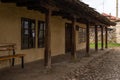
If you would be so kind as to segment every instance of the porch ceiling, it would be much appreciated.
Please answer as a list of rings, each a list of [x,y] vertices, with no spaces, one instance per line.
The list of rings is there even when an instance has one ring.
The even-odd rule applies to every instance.
[[[70,20],[74,17],[72,16],[76,16],[77,17],[77,21],[80,22],[85,23],[89,22],[92,25],[98,24],[103,25],[116,25],[115,23],[110,21],[110,20],[103,16],[92,8],[90,7],[86,4],[78,0],[1,0],[1,2],[16,3],[17,6],[22,7],[24,6],[28,8],[29,9],[31,9],[36,10],[41,12],[46,13],[47,9],[47,8],[51,8],[53,10],[53,14],[51,15],[62,16],[64,18],[70,19]]]

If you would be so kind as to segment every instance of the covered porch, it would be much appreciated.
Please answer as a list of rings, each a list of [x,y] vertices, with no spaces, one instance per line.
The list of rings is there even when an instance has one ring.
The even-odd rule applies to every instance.
[[[98,48],[98,44],[97,27],[100,26],[101,28],[101,48],[103,51],[104,47],[103,47],[105,43],[105,48],[109,47],[107,45],[108,38],[107,40],[107,27],[111,25],[115,25],[115,23],[110,22],[107,18],[101,15],[92,8],[82,2],[75,0],[63,0],[65,1],[57,0],[1,0],[0,4],[1,3],[12,3],[16,4],[16,7],[25,7],[29,10],[39,11],[40,13],[44,14],[45,26],[46,30],[45,31],[45,38],[44,43],[45,41],[44,47],[44,51],[43,49],[44,55],[44,64],[46,68],[51,68],[52,63],[51,48],[51,43],[53,39],[51,38],[52,34],[51,33],[52,29],[51,20],[52,22],[52,17],[62,17],[62,19],[68,19],[71,24],[72,28],[71,33],[72,33],[71,44],[71,54],[70,59],[74,60],[73,61],[80,58],[81,57],[77,57],[76,51],[77,53],[76,44],[77,46],[76,37],[77,23],[80,23],[85,24],[86,36],[86,41],[85,56],[90,56],[90,47],[89,32],[90,26],[94,26],[95,30],[95,49],[97,52]],[[105,30],[106,31],[105,36],[105,42],[104,44],[103,34],[103,30]],[[67,4],[69,5],[66,5]],[[78,28],[79,30],[79,27]]]

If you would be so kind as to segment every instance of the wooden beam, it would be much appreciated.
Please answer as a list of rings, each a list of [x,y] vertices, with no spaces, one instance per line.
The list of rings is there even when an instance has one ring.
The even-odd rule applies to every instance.
[[[104,43],[103,32],[103,26],[99,26],[101,27],[101,50],[103,50]]]
[[[89,22],[87,22],[86,25],[86,56],[89,56],[89,51],[90,47],[89,42],[90,44],[89,35]]]
[[[73,18],[72,21],[72,49],[71,54],[73,59],[76,59],[76,27],[75,22],[76,24],[76,18]]]
[[[33,1],[35,0],[33,0],[2,0],[0,1],[6,3],[10,3],[23,2]]]
[[[98,32],[97,25],[95,25],[95,49],[97,52],[98,48]]]
[[[31,3],[35,3],[35,5],[41,5],[39,6],[46,8],[46,9],[48,8],[52,8],[50,9],[58,11],[60,10],[64,10],[62,11],[68,13],[73,14],[79,17],[79,18],[82,17],[87,18],[85,19],[90,20],[93,22],[91,23],[97,22],[104,23],[102,24],[108,25],[112,24],[112,25],[114,24],[115,26],[115,23],[110,22],[108,19],[97,12],[92,8],[91,8],[82,2],[78,0],[74,1],[76,0],[0,0],[0,2],[9,3],[22,3],[24,6],[24,3],[31,4],[32,7],[33,4]],[[38,9],[37,9],[38,11],[40,10]],[[33,7],[35,7],[34,5]]]
[[[108,48],[108,31],[106,26],[105,29],[105,48]]]
[[[51,20],[51,16],[52,12],[49,8],[48,10],[45,17],[46,17],[46,24],[45,37],[45,48],[44,59],[46,68],[51,68],[51,29],[49,28],[51,28],[50,24]]]

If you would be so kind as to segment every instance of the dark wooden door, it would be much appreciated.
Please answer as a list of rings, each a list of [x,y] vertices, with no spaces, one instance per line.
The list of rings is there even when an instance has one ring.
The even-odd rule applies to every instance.
[[[71,24],[67,23],[65,25],[65,52],[68,53],[66,52],[71,52],[72,46],[72,28]]]

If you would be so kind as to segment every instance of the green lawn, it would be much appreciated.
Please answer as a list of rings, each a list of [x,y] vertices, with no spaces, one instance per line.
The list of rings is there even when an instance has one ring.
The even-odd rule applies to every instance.
[[[116,43],[108,43],[108,47],[120,47],[120,44]],[[91,48],[94,48],[95,46],[94,42],[93,44],[92,42],[90,45]],[[98,43],[98,48],[101,48],[101,43]]]

